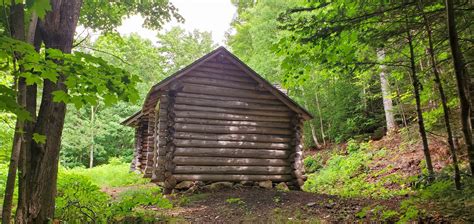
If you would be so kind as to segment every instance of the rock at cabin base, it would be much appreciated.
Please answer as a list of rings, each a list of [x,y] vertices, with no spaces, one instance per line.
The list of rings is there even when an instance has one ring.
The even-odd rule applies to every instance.
[[[267,189],[271,189],[272,187],[272,181],[268,180],[266,181],[262,181],[258,182],[258,185],[263,188]]]
[[[189,189],[190,188],[194,185],[193,181],[183,181],[179,183],[175,186],[175,189],[181,190],[185,189]]]
[[[284,192],[288,192],[290,190],[288,186],[283,182],[281,182],[277,184],[275,188],[279,191]]]
[[[233,183],[231,182],[217,182],[213,183],[207,186],[209,190],[214,191],[227,188],[231,188],[233,187]]]
[[[253,186],[254,184],[254,182],[252,181],[241,181],[240,184],[244,186]]]

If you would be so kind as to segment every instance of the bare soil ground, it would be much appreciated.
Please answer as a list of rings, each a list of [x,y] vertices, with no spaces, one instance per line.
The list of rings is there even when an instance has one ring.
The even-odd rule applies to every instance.
[[[272,189],[264,189],[256,187],[246,187],[238,189],[224,189],[217,192],[202,193],[189,196],[176,196],[171,200],[179,205],[181,200],[181,205],[172,210],[167,213],[168,216],[178,218],[181,222],[198,223],[321,223],[330,223],[363,221],[355,215],[363,208],[369,206],[374,207],[381,204],[387,208],[396,209],[399,205],[399,199],[383,200],[353,199],[345,199],[334,196],[310,193],[299,191],[280,192]],[[370,221],[370,217],[365,217],[366,221]]]

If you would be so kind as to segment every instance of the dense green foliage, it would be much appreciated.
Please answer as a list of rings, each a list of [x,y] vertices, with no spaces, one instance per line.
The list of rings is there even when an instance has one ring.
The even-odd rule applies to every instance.
[[[401,2],[359,1],[277,1],[273,0],[251,1],[242,0],[233,2],[238,8],[238,16],[232,24],[235,31],[228,39],[228,43],[234,52],[258,72],[273,82],[281,83],[289,90],[289,94],[308,109],[316,118],[305,124],[305,140],[307,146],[315,145],[312,131],[322,144],[323,139],[338,142],[359,135],[377,135],[384,126],[384,119],[379,74],[381,65],[385,65],[389,80],[395,116],[399,126],[410,125],[416,118],[414,107],[413,89],[409,75],[409,50],[406,41],[405,29],[411,29],[414,36],[416,70],[420,73],[421,99],[427,130],[438,131],[443,125],[443,113],[431,72],[431,66],[426,52],[427,46],[426,34],[419,11],[420,6],[427,15],[433,29],[436,58],[439,63],[443,85],[448,87],[446,93],[450,109],[458,109],[458,102],[451,64],[446,62],[449,58],[448,42],[445,35],[446,25],[442,18],[444,2],[440,1],[423,2],[421,7],[417,1],[411,1],[400,7]],[[472,39],[468,19],[473,14],[470,10],[458,14],[462,38]],[[469,41],[462,41],[462,46],[468,61],[472,60],[473,50],[469,46]],[[378,58],[376,53],[382,49],[385,53],[385,59]],[[405,16],[411,20],[405,22]]]
[[[74,169],[64,169],[60,171],[58,182],[58,192],[56,200],[56,218],[70,223],[101,223],[125,220],[130,218],[139,220],[146,219],[156,220],[155,215],[143,212],[143,207],[152,206],[167,209],[172,207],[172,204],[162,196],[160,188],[155,186],[145,186],[123,191],[118,195],[116,199],[111,198],[107,193],[103,192],[101,188],[112,187],[122,187],[132,185],[143,184],[148,181],[137,174],[128,172],[128,164],[123,163],[116,159],[109,164],[89,169],[76,168]]]

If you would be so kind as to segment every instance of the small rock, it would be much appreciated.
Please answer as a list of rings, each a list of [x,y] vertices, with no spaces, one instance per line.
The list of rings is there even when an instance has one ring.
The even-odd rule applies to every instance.
[[[325,207],[328,209],[332,209],[335,205],[335,203],[328,203],[324,205],[326,206]]]
[[[179,183],[175,186],[175,189],[181,190],[185,189],[189,189],[190,188],[194,185],[193,181],[183,181]]]
[[[254,184],[254,182],[252,181],[241,181],[240,184],[244,186],[253,186]]]
[[[258,182],[258,185],[263,188],[267,189],[271,189],[272,187],[272,181],[268,180],[266,181],[262,181]]]
[[[232,187],[238,189],[239,189],[243,187],[243,185],[239,183],[236,184]]]
[[[281,182],[277,184],[276,187],[277,190],[283,192],[288,192],[289,190],[288,186],[283,182]]]
[[[312,207],[316,205],[318,203],[314,202],[311,202],[305,205],[308,207]]]
[[[206,184],[202,181],[196,181],[193,183],[197,186],[203,186]]]
[[[213,183],[209,185],[209,189],[213,191],[227,188],[231,188],[233,187],[233,183],[231,182],[217,182]]]

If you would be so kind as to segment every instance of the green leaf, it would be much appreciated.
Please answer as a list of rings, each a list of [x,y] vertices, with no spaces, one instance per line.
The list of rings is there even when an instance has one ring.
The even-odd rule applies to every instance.
[[[58,90],[53,92],[52,91],[53,97],[53,101],[56,102],[62,102],[66,103],[69,102],[69,95],[63,91],[62,90]]]
[[[41,74],[42,77],[46,79],[48,79],[53,82],[57,82],[58,77],[58,73],[56,71],[48,69],[49,70],[44,70]]]
[[[36,133],[33,133],[33,139],[36,143],[40,144],[44,144],[46,141],[46,137],[47,136]]]
[[[51,11],[51,6],[49,0],[27,0],[26,3],[27,3],[27,7],[31,8],[34,12],[36,12],[39,18],[42,19],[43,19],[47,12],[50,11]]]

